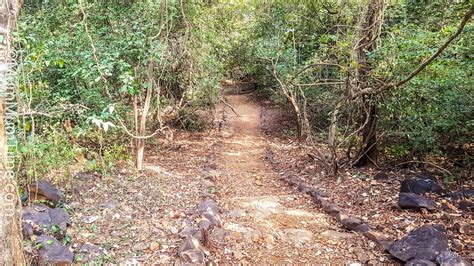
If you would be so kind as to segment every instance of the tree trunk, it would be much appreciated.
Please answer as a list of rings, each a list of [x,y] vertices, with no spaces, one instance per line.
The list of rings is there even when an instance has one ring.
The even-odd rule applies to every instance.
[[[368,78],[371,70],[371,67],[368,61],[368,53],[372,52],[377,48],[377,44],[376,40],[378,39],[383,21],[383,15],[385,7],[385,0],[370,0],[368,4],[368,8],[357,39],[355,51],[356,59],[358,63],[357,74],[357,79],[356,83],[358,88],[362,89],[370,86]],[[355,166],[372,166],[377,164],[378,153],[377,149],[376,128],[377,118],[375,97],[373,96],[363,98],[362,104],[366,114],[363,120],[365,124],[362,130],[362,142],[358,154],[354,163]]]
[[[377,164],[378,154],[377,146],[376,129],[377,122],[376,107],[375,102],[370,100],[365,100],[363,104],[367,105],[368,110],[366,120],[367,118],[367,122],[362,131],[362,147],[359,152],[358,156],[356,157],[356,161],[354,165],[359,167],[364,166],[373,166]]]
[[[14,131],[17,113],[15,111],[16,103],[15,65],[12,56],[13,50],[11,46],[11,33],[16,27],[17,18],[21,4],[20,1],[6,0],[0,1],[0,148],[1,168],[2,172],[0,178],[0,262],[3,265],[25,265],[22,246],[22,237],[20,223],[20,211],[21,203],[18,196],[18,191],[13,169],[14,163],[13,153],[17,146],[9,146],[9,139],[15,139]]]

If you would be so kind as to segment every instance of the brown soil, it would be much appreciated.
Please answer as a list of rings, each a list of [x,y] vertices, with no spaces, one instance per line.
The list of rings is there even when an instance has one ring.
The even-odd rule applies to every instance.
[[[376,248],[361,235],[341,230],[338,224],[319,210],[309,197],[287,186],[266,162],[264,153],[268,147],[282,146],[279,140],[266,137],[261,130],[261,107],[245,95],[231,95],[226,98],[238,115],[223,104],[219,114],[224,111],[222,127],[199,133],[176,132],[174,144],[158,146],[149,143],[146,157],[145,171],[138,172],[122,170],[109,177],[86,179],[75,179],[67,186],[68,206],[72,211],[72,225],[68,232],[72,234],[75,243],[92,243],[105,248],[108,253],[100,262],[129,263],[139,262],[150,263],[174,263],[177,259],[177,249],[183,240],[177,234],[189,221],[204,193],[218,199],[227,236],[221,244],[215,243],[209,249],[208,259],[220,263],[250,263],[254,264],[301,263],[326,264],[330,263],[345,264],[351,262],[391,262],[390,257]],[[213,189],[203,189],[211,171],[216,175]]]
[[[221,173],[218,182],[219,195],[218,200],[223,209],[225,223],[224,228],[231,233],[223,247],[216,248],[216,260],[220,262],[270,263],[346,263],[351,261],[386,260],[385,256],[378,251],[369,248],[366,240],[360,235],[341,231],[336,223],[316,209],[310,198],[287,186],[265,161],[265,153],[270,141],[261,133],[261,108],[246,95],[231,95],[226,98],[238,115],[228,110],[228,119],[222,128],[221,137],[222,144],[217,146],[217,170]]]

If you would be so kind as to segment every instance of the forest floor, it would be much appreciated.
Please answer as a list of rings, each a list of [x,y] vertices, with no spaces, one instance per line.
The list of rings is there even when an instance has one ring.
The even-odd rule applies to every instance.
[[[389,233],[395,238],[400,238],[407,232],[430,220],[449,219],[443,222],[449,225],[452,220],[469,222],[469,216],[464,216],[456,210],[448,210],[448,219],[445,212],[431,213],[413,213],[394,208],[400,179],[380,182],[366,176],[373,174],[370,169],[364,172],[343,172],[343,183],[316,176],[326,176],[316,164],[307,161],[306,151],[289,139],[272,134],[272,129],[282,130],[285,124],[277,119],[281,114],[252,101],[248,94],[226,96],[227,103],[234,108],[234,112],[224,105],[217,110],[216,117],[222,119],[216,128],[202,132],[176,132],[174,143],[160,146],[149,143],[146,156],[145,170],[139,173],[124,169],[108,177],[78,176],[67,186],[68,206],[72,211],[72,225],[69,230],[76,243],[91,243],[103,247],[107,252],[102,261],[123,262],[172,263],[176,261],[178,247],[183,241],[179,232],[192,222],[197,204],[206,197],[212,197],[219,205],[223,222],[224,240],[210,245],[207,257],[212,261],[220,263],[306,263],[323,264],[330,263],[345,264],[353,262],[372,263],[396,263],[391,256],[379,249],[370,241],[360,234],[343,230],[336,221],[317,207],[310,197],[287,185],[267,161],[266,156],[268,148],[275,150],[276,157],[284,167],[303,175],[314,185],[328,191],[331,198],[339,205],[362,216],[370,225]],[[468,245],[472,244],[472,239],[467,235],[460,239]]]

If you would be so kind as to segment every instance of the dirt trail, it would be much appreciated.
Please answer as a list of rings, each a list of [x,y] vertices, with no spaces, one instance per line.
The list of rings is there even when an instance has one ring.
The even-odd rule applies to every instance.
[[[318,211],[309,198],[286,186],[265,160],[265,154],[267,142],[260,129],[260,107],[245,95],[233,95],[226,98],[239,116],[232,112],[228,111],[228,118],[222,129],[223,143],[217,152],[218,158],[218,170],[222,173],[219,181],[220,199],[220,204],[223,208],[225,227],[230,233],[220,257],[222,261],[232,262],[267,263],[346,263],[352,261],[357,261],[357,255],[363,256],[364,250],[360,236],[345,232],[338,232],[337,226],[325,215]]]

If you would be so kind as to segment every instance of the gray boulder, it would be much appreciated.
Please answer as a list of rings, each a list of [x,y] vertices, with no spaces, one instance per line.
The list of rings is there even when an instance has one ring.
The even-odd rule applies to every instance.
[[[448,242],[445,229],[443,225],[434,225],[430,226],[423,226],[410,232],[408,235],[401,239],[392,243],[388,250],[393,256],[405,262],[407,262],[413,259],[419,259],[433,261],[443,252],[448,251]]]

